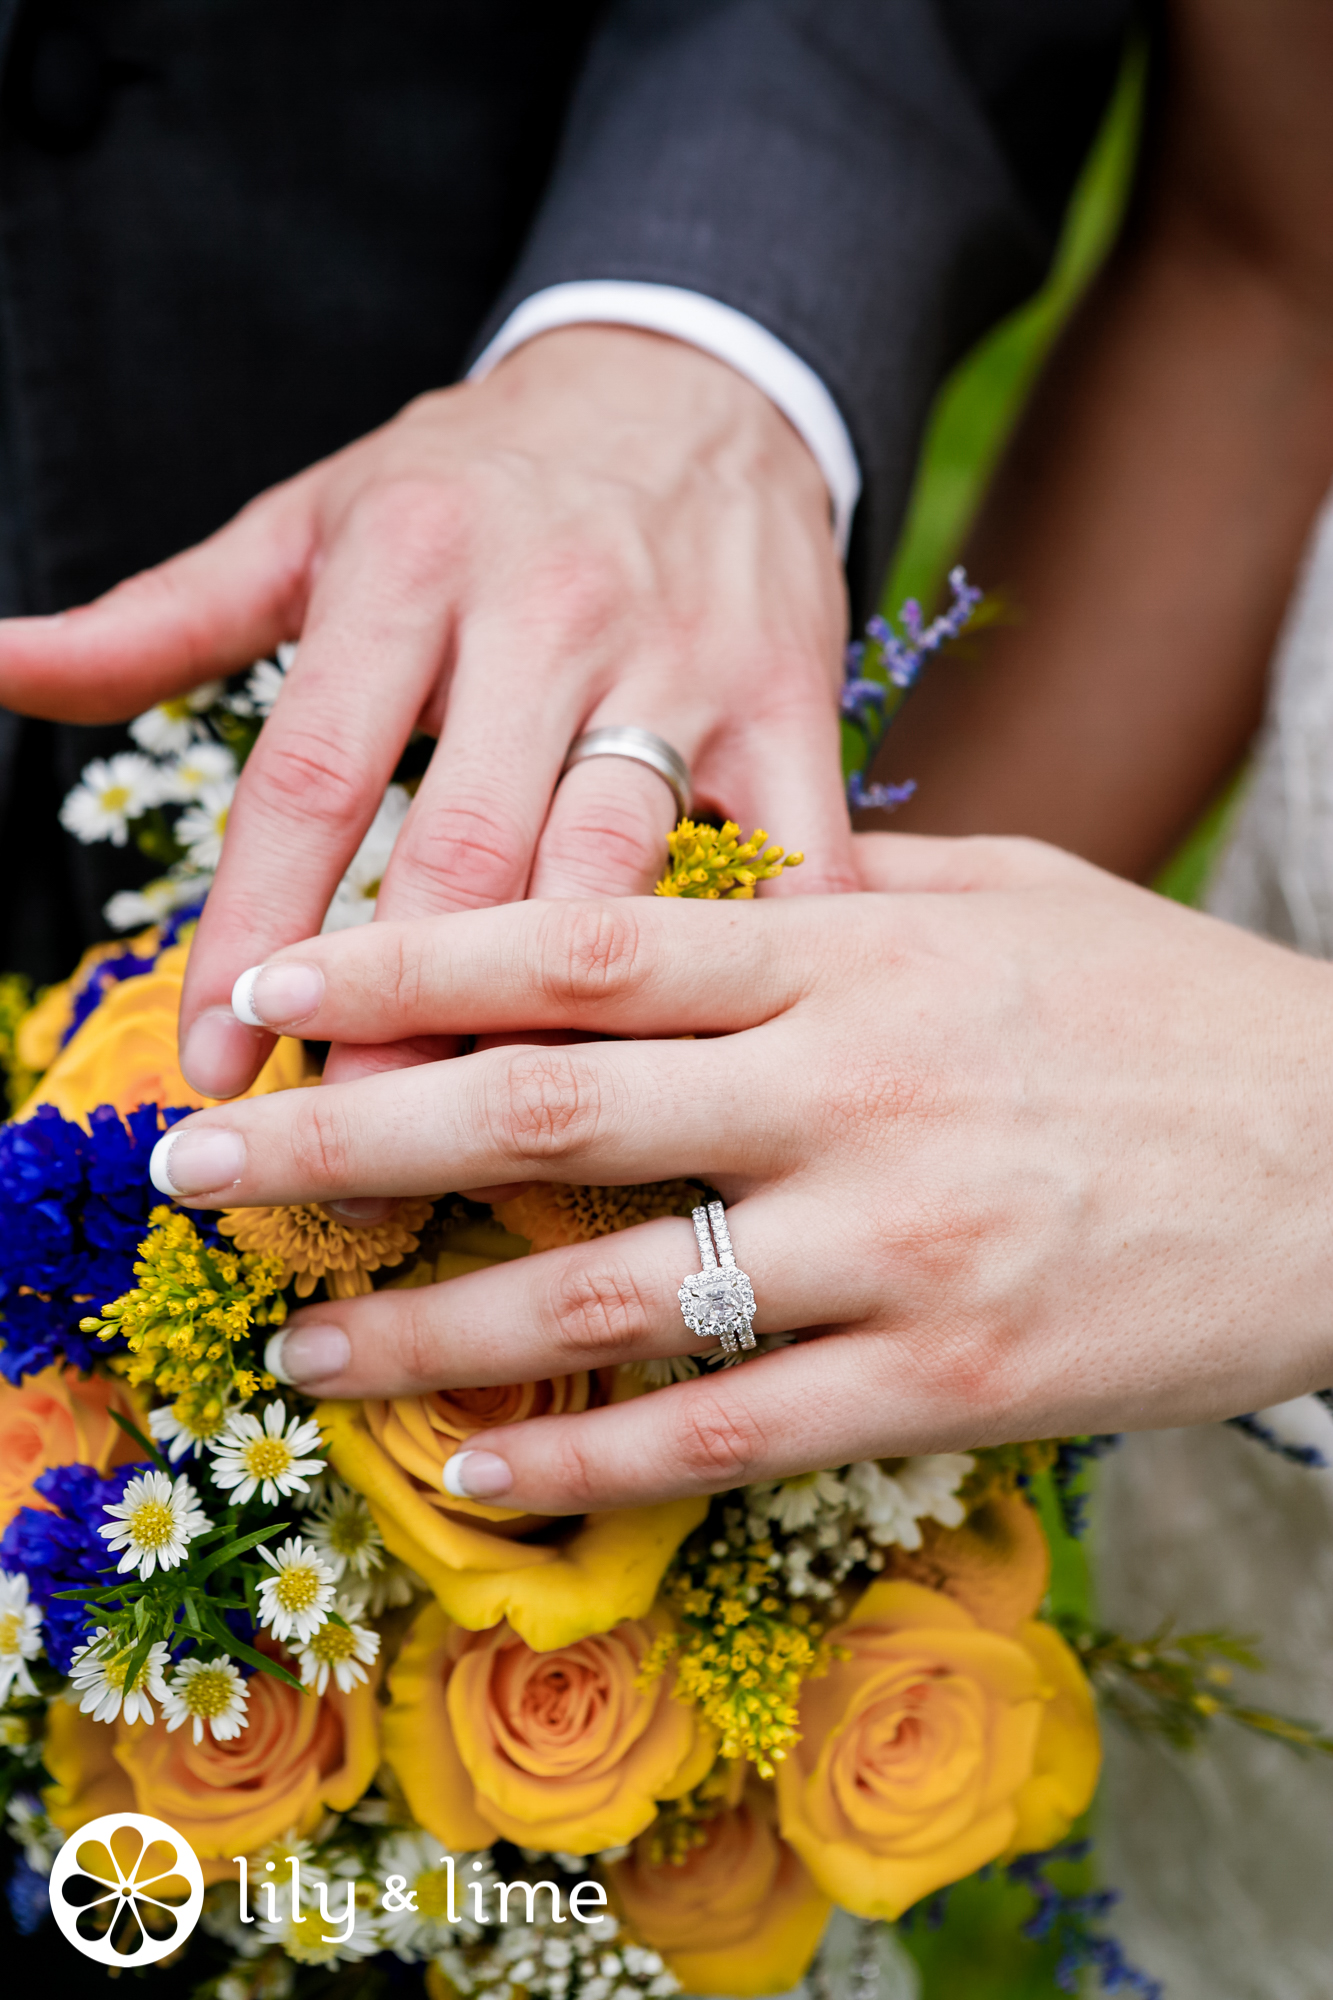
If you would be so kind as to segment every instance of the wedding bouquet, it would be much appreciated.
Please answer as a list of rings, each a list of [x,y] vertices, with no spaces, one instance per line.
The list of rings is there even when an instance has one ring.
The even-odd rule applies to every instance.
[[[445,1464],[488,1426],[655,1393],[701,1365],[690,1357],[486,1389],[314,1404],[265,1372],[265,1344],[295,1301],[425,1284],[693,1208],[709,1191],[689,1181],[634,1187],[544,1186],[491,1209],[443,1189],[372,1227],[348,1227],[319,1205],[187,1213],[156,1197],[146,1167],[159,1134],[201,1103],[176,1063],[176,1013],[193,924],[217,862],[235,778],[281,685],[286,656],[136,721],[137,750],[89,767],[63,815],[82,838],[139,839],[165,873],[107,912],[132,938],[89,951],[72,977],[31,1004],[12,980],[0,996],[13,1117],[0,1134],[0,1763],[18,1859],[8,1892],[22,1929],[45,1921],[53,1862],[88,1823],[121,1812],[161,1819],[194,1850],[204,1882],[201,1931],[184,1947],[215,2000],[277,2000],[332,1967],[417,1966],[430,1994],[590,2000],[785,1993],[812,1967],[835,1907],[862,1921],[849,1964],[866,1966],[882,1930],[978,1870],[1000,1864],[1035,1893],[1033,1926],[1062,1936],[1067,1990],[1085,1961],[1124,1990],[1156,1991],[1095,1927],[1108,1898],[1061,1895],[1043,1871],[1094,1798],[1100,1755],[1094,1683],[1123,1711],[1186,1742],[1216,1713],[1316,1740],[1240,1706],[1227,1689],[1234,1644],[1215,1636],[1141,1643],[1058,1625],[1049,1612],[1049,1527],[1077,1523],[1079,1472],[1104,1441],[1070,1440],[852,1465],[705,1498],[550,1520],[451,1496]],[[174,1937],[189,1885],[85,1839],[61,1881],[79,1939],[128,1965]],[[741,897],[798,856],[688,820],[674,832],[660,894]],[[329,925],[366,920],[410,794],[394,785],[330,907]],[[854,721],[971,615],[957,579],[952,625],[880,639],[882,679],[855,657],[846,712]],[[312,1051],[280,1039],[251,1091],[303,1088],[317,1077]],[[816,1976],[838,1983],[830,1942]]]

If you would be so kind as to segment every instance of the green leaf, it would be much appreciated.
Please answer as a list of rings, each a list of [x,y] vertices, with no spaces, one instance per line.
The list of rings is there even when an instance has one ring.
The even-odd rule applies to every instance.
[[[302,1693],[307,1692],[298,1678],[272,1658],[246,1645],[227,1632],[228,1650],[248,1663],[282,1681]]]
[[[194,1572],[194,1577],[201,1581],[231,1558],[267,1541],[287,1528],[290,1524],[284,1521],[255,1531],[232,1541],[216,1552]]]

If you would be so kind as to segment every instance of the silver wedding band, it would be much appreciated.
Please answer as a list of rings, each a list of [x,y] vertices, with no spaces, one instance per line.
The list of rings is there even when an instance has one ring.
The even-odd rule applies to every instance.
[[[596,728],[578,737],[569,748],[560,774],[561,778],[576,764],[595,757],[614,756],[637,762],[649,768],[667,784],[675,798],[678,819],[688,816],[692,803],[692,785],[689,767],[674,747],[659,736],[638,726],[625,724]]]

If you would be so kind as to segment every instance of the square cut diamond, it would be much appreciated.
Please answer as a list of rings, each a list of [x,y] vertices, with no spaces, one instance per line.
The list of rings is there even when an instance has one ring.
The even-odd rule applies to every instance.
[[[720,1338],[738,1333],[747,1325],[755,1310],[754,1296],[748,1277],[737,1269],[720,1268],[691,1274],[680,1288],[679,1295],[683,1316],[693,1332],[701,1338]]]

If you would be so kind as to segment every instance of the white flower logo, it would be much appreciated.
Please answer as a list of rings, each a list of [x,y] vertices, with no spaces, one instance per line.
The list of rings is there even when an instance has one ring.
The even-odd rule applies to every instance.
[[[204,1887],[201,1867],[191,1846],[167,1823],[146,1815],[119,1813],[95,1819],[64,1843],[53,1865],[49,1887],[52,1914],[63,1935],[85,1957],[115,1968],[147,1966],[177,1950],[191,1936],[202,1910]]]

